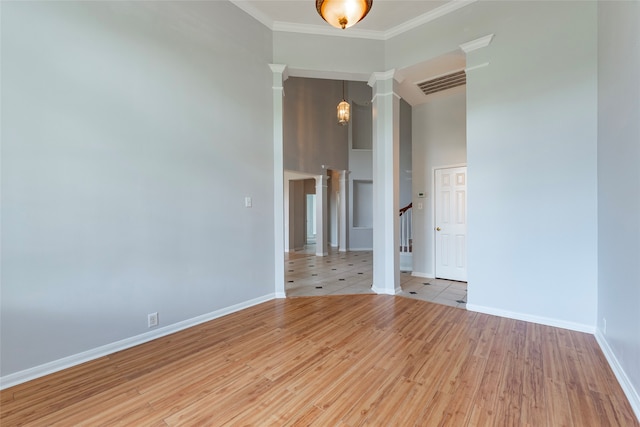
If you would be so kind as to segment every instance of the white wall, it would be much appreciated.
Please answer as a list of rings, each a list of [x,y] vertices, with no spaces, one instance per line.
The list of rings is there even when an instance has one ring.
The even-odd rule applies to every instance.
[[[337,248],[339,243],[338,238],[339,225],[338,224],[339,214],[338,210],[339,206],[340,175],[338,171],[330,170],[328,172],[329,178],[327,183],[328,185],[328,215],[329,217],[327,222],[328,230],[328,237],[329,245],[334,248]]]
[[[1,375],[7,375],[148,332],[146,314],[158,311],[161,327],[258,298],[268,298],[274,295],[273,178],[271,60],[271,32],[228,2],[2,2],[2,202]],[[244,196],[253,196],[253,208],[244,208]]]
[[[426,103],[413,107],[413,158],[413,274],[424,277],[434,277],[435,272],[433,262],[434,252],[433,186],[434,168],[466,164],[466,100],[465,87],[458,87],[447,91],[432,95]],[[419,198],[417,193],[424,193],[425,197]],[[419,203],[423,206],[420,210]]]
[[[373,71],[384,71],[385,62],[384,41],[342,37],[338,36],[324,36],[309,34],[278,32],[273,32],[273,48],[274,62],[288,65],[293,71],[300,70],[311,70],[325,74],[350,76],[349,80],[357,80],[366,81]]]
[[[349,137],[349,193],[348,224],[349,228],[348,239],[348,249],[353,250],[371,250],[373,246],[373,227],[366,227],[354,226],[354,212],[358,215],[364,213],[368,210],[372,214],[373,203],[372,194],[363,199],[363,194],[358,188],[365,188],[373,179],[373,161],[371,149],[354,149],[353,138],[354,133],[358,133],[365,138],[371,138],[371,132],[357,131],[357,127],[367,126],[372,127],[371,121],[364,120],[364,124],[357,121],[358,116],[354,116],[349,125],[351,130]],[[349,82],[348,89],[349,102],[370,107],[372,96],[371,89],[365,82]],[[372,144],[361,144],[365,146],[373,147]],[[365,182],[364,187],[357,182]]]
[[[640,74],[640,2],[598,2],[598,93],[599,97],[598,134],[598,338],[614,359],[624,387],[640,419],[640,208],[640,86],[638,78]]]
[[[597,186],[596,160],[597,86],[596,2],[499,2],[501,10],[486,28],[486,33],[496,33],[490,46],[470,53],[467,57],[467,68],[489,62],[488,66],[468,72],[467,82],[468,240],[468,308],[592,332],[595,328],[597,296]],[[494,3],[487,3],[486,8],[496,7]]]

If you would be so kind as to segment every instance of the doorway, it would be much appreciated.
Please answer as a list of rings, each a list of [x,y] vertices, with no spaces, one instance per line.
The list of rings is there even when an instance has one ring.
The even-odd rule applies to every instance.
[[[316,194],[306,194],[305,207],[305,218],[306,222],[305,227],[305,245],[314,245],[316,242],[317,225],[316,224]]]
[[[434,198],[435,220],[435,277],[439,278],[467,282],[467,166],[450,168],[436,169],[434,178],[435,186]]]

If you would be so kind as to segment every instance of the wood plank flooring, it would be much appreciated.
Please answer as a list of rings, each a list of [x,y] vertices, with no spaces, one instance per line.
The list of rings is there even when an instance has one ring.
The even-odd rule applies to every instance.
[[[592,335],[491,316],[402,297],[378,295],[291,298],[271,301],[189,329],[1,392],[1,426],[37,425],[86,426],[105,425],[148,426],[202,425],[299,426],[440,426],[640,426],[596,342]]]

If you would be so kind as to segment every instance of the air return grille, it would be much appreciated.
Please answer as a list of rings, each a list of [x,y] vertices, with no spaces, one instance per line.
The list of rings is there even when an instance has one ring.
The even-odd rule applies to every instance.
[[[429,95],[438,92],[448,89],[466,84],[466,74],[464,70],[455,72],[416,84],[425,95]]]

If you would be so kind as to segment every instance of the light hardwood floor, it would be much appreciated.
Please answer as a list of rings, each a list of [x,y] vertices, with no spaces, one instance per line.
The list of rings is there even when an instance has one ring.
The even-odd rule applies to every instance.
[[[162,426],[166,425],[343,426],[371,425],[380,426],[525,426],[639,426],[624,395],[592,335],[486,315],[451,307],[396,296],[374,295],[354,295],[292,298],[271,301],[148,343],[1,392],[1,425],[89,425]]]

